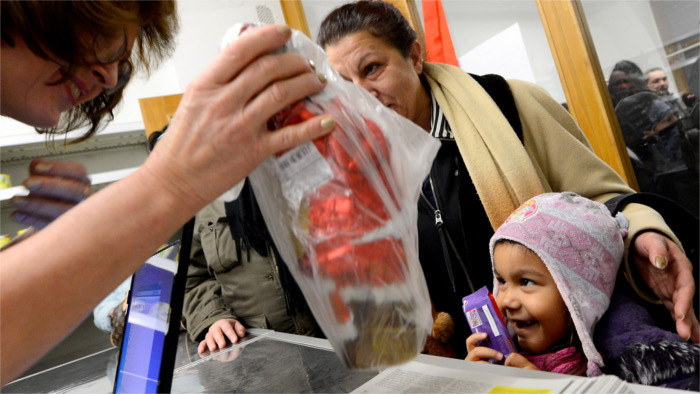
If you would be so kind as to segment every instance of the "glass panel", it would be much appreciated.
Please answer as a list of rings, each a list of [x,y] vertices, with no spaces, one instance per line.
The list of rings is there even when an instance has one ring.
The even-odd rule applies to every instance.
[[[582,0],[582,4],[602,69],[606,78],[613,103],[641,190],[661,194],[678,202],[697,216],[698,212],[698,107],[697,96],[699,88],[698,74],[700,38],[698,27],[700,22],[700,2],[692,0],[634,1],[614,1]]]
[[[566,101],[545,33],[534,0],[527,1],[517,0],[506,1],[496,0],[443,0],[443,4],[456,53],[464,70],[476,74],[496,73],[505,77],[526,80],[537,84],[545,89],[558,101],[562,103]],[[304,8],[312,38],[316,38],[319,25],[328,13],[349,0],[303,0]],[[422,0],[416,0],[416,5],[422,21]]]
[[[525,80],[536,84],[544,88],[561,104],[566,100],[536,4],[534,0],[527,1],[475,0],[466,1],[454,0],[443,0],[443,5],[457,56],[462,69],[475,74],[496,73],[508,78]],[[417,1],[417,5],[422,13],[421,2]]]

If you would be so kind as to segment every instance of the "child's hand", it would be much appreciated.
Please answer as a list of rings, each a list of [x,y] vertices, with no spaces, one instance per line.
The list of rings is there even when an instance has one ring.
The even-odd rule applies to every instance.
[[[220,319],[210,326],[204,340],[200,342],[198,349],[198,353],[201,354],[208,350],[213,352],[214,351],[225,348],[227,341],[233,344],[237,343],[239,338],[245,337],[245,328],[241,323],[234,319]]]
[[[466,341],[466,345],[468,354],[465,360],[479,362],[488,362],[484,360],[494,359],[499,361],[503,359],[503,354],[493,349],[487,347],[477,346],[479,342],[488,339],[488,333],[476,333],[469,336]]]
[[[523,356],[517,353],[512,353],[506,358],[504,366],[507,366],[525,369],[534,370],[541,370],[529,361]]]

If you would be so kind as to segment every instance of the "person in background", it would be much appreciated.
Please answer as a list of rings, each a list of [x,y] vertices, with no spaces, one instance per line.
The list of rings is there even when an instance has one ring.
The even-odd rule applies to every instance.
[[[613,70],[608,80],[608,88],[614,108],[622,99],[643,91],[648,91],[648,89],[640,79],[629,77],[624,71],[618,70]]]
[[[613,71],[622,71],[631,78],[635,79],[639,81],[644,81],[645,79],[643,75],[640,67],[635,63],[631,61],[627,60],[621,60],[616,63],[613,68]]]
[[[184,300],[182,320],[190,339],[199,343],[198,353],[223,349],[227,343],[235,344],[244,336],[246,327],[262,328],[302,335],[319,336],[321,332],[298,286],[278,253],[267,228],[250,184],[246,180],[237,197],[228,203],[216,199],[196,214]],[[149,150],[152,150],[168,129],[167,125],[160,130],[149,134]],[[111,316],[121,316],[120,311],[115,309]]]
[[[123,282],[97,305],[93,310],[93,321],[96,327],[102,331],[110,334],[110,341],[113,346],[120,346],[123,332],[125,325],[127,304],[126,300],[131,284],[131,276]]]
[[[601,203],[618,194],[633,192],[614,171],[595,155],[582,132],[568,113],[542,89],[526,82],[472,76],[455,67],[423,62],[421,47],[414,31],[396,8],[381,1],[359,1],[343,5],[330,13],[320,25],[318,42],[327,52],[330,62],[342,77],[365,88],[383,104],[412,121],[440,140],[442,144],[419,198],[418,217],[419,256],[435,311],[450,313],[457,326],[451,343],[458,358],[466,356],[466,321],[455,318],[462,314],[461,301],[463,296],[492,283],[492,272],[487,264],[486,246],[494,230],[518,207],[530,198],[548,191],[571,191]],[[632,283],[642,293],[647,285],[653,290],[643,293],[652,299],[658,297],[665,302],[681,336],[700,342],[700,326],[692,308],[695,286],[690,263],[677,244],[677,240],[658,213],[644,206],[636,205],[625,208],[624,213],[630,220],[630,235],[625,246],[625,272],[639,272],[645,283]]]
[[[608,79],[608,88],[613,104],[614,108],[620,100],[631,95],[639,92],[648,90],[646,83],[646,79],[643,75],[641,69],[633,62],[626,60],[621,60],[615,64]]]
[[[667,75],[665,71],[659,67],[655,67],[647,70],[646,75],[647,87],[651,90],[660,95],[673,109],[677,118],[682,120],[688,116],[688,111],[684,103],[680,99],[680,98],[671,93],[668,89],[669,85]]]
[[[640,182],[641,190],[662,195],[675,201],[697,217],[698,213],[699,195],[697,153],[690,141],[681,130],[679,121],[672,107],[660,95],[650,92],[642,92],[623,99],[615,109],[626,144],[644,166],[640,169],[634,168],[637,173],[641,171],[652,174],[651,182]]]
[[[292,31],[286,26],[267,26],[250,33],[224,49],[217,58],[188,85],[168,132],[138,171],[81,201],[27,239],[1,251],[0,280],[0,385],[11,381],[76,327],[97,303],[129,276],[162,244],[201,208],[240,181],[269,155],[328,133],[336,124],[327,114],[272,132],[267,129],[267,120],[281,109],[324,88],[324,84],[304,57],[294,54],[269,54],[287,42]],[[0,57],[0,114],[38,128],[60,133],[87,123],[86,138],[110,118],[110,111],[117,104],[133,70],[152,66],[171,51],[177,26],[175,2],[105,1],[84,2],[2,1],[2,39]],[[20,215],[37,217],[44,211],[45,203],[32,197],[24,205]],[[36,174],[52,176],[54,164],[35,167]],[[67,187],[60,193],[62,198],[73,188]],[[77,176],[64,176],[69,182]]]
[[[196,214],[192,247],[183,308],[183,317],[190,339],[199,342],[198,353],[222,349],[229,343],[237,343],[239,338],[244,337],[246,327],[262,328],[301,335],[318,336],[322,334],[298,286],[274,245],[249,182],[246,181],[238,197],[232,202],[214,201]]]
[[[663,95],[669,95],[670,93],[668,89],[668,80],[665,71],[659,67],[655,67],[650,69],[646,72],[647,83],[647,87],[658,94]]]
[[[494,294],[499,309],[511,331],[518,353],[512,353],[507,357],[491,348],[479,346],[479,342],[488,338],[487,333],[476,333],[467,337],[468,361],[480,361],[492,359],[504,362],[506,366],[584,376],[599,376],[604,365],[603,358],[593,343],[594,326],[607,309],[623,254],[628,225],[627,219],[620,213],[614,219],[603,204],[568,193],[547,193],[532,198],[511,214],[490,239],[490,254],[495,277]]]

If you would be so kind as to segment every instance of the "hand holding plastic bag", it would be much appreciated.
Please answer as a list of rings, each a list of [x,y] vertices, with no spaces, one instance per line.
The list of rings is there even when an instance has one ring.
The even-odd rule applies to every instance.
[[[307,119],[321,113],[332,114],[337,126],[331,134],[265,160],[249,177],[254,191],[269,230],[281,255],[301,288],[317,320],[336,352],[349,368],[376,369],[407,361],[420,352],[432,327],[431,306],[417,251],[417,201],[420,189],[440,145],[422,129],[384,106],[366,91],[342,79],[331,67],[324,52],[300,32],[294,31],[284,50],[300,53],[314,62],[317,70],[328,77],[327,87],[320,93],[285,109],[269,121],[272,130]],[[230,42],[252,25],[239,25],[230,29],[223,41]]]

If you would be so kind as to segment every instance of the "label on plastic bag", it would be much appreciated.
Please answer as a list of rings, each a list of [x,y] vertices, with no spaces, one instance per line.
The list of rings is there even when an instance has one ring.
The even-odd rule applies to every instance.
[[[316,189],[320,186],[333,178],[333,174],[329,165],[325,160],[316,147],[313,142],[308,142],[284,153],[275,160],[275,168],[281,182],[285,187],[282,188],[284,196],[294,205],[297,205],[305,192]]]

